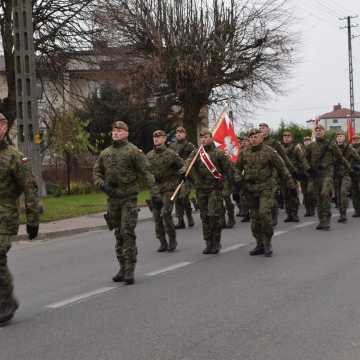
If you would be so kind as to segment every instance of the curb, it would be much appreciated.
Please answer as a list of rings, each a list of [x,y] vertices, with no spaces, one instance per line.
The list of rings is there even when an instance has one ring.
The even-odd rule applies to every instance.
[[[88,232],[103,230],[107,230],[108,229],[107,225],[99,225],[97,226],[90,226],[79,228],[74,229],[62,230],[52,232],[44,233],[39,233],[38,237],[32,241],[44,240],[57,238],[60,237],[70,236]],[[14,236],[12,240],[13,242],[20,241],[28,240],[28,236],[25,234],[21,234],[23,235],[18,235]],[[139,219],[137,223],[146,222],[152,220],[152,217],[145,217],[147,218]],[[41,225],[40,223],[40,227],[41,229]]]

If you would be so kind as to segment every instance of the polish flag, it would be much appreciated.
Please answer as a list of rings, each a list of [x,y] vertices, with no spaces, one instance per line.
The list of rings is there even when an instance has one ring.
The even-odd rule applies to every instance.
[[[348,141],[351,145],[353,137],[355,134],[355,130],[352,125],[352,120],[353,119],[349,118],[347,120],[347,135]]]
[[[232,121],[226,113],[223,113],[213,133],[213,137],[215,145],[219,148],[223,150],[230,158],[232,162],[236,162],[237,159],[240,152],[239,142],[234,130],[234,127]]]

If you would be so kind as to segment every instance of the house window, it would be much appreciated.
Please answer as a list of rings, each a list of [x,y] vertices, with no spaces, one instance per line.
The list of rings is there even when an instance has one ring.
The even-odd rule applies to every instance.
[[[338,123],[338,119],[333,119],[333,124],[337,124]]]
[[[340,126],[330,126],[329,129],[330,131],[334,131],[334,132],[342,130],[342,127]]]

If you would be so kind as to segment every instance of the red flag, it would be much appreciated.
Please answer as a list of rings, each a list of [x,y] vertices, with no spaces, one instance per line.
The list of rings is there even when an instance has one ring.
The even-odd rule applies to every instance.
[[[353,119],[349,118],[347,120],[347,135],[348,141],[351,145],[353,137],[355,134],[355,130],[352,125],[352,120]]]
[[[214,142],[217,147],[221,149],[225,152],[230,156],[232,162],[236,162],[237,159],[240,152],[239,142],[234,130],[234,127],[232,122],[225,112],[221,117],[219,121],[217,126],[213,132],[213,136]]]

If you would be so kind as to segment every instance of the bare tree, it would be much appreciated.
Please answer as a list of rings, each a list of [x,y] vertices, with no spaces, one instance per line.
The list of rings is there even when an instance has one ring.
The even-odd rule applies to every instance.
[[[177,100],[184,108],[184,124],[193,140],[195,139],[200,109],[204,106],[224,99],[229,96],[236,100],[254,102],[265,98],[267,93],[278,92],[281,88],[282,81],[287,78],[293,59],[295,38],[289,30],[291,19],[283,0],[149,0],[100,0],[97,12],[97,22],[103,30],[101,37],[114,47],[122,46],[131,47],[134,52],[134,58],[157,66],[146,66],[145,70],[157,71],[158,85],[166,82],[167,86],[162,88],[162,93],[167,92],[175,95]]]
[[[66,62],[73,52],[83,49],[89,49],[92,43],[95,31],[93,27],[93,18],[96,0],[32,0],[33,8],[33,16],[34,42],[37,60],[48,73],[57,74],[63,72]],[[12,123],[16,116],[15,92],[15,71],[13,47],[13,24],[12,20],[13,0],[0,0],[0,17],[1,35],[5,61],[8,90],[8,97],[0,101],[0,112],[5,112]]]

